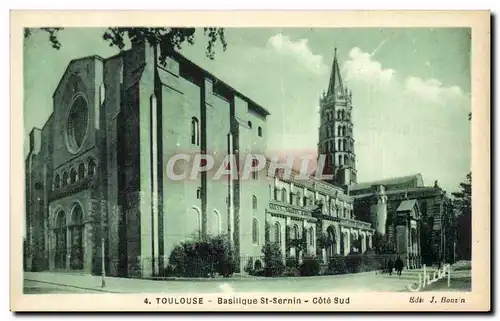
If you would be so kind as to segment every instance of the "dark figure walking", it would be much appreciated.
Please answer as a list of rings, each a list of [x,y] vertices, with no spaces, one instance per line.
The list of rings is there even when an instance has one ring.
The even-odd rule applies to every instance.
[[[393,263],[391,259],[390,258],[387,264],[387,268],[389,275],[392,275],[393,267]]]
[[[401,273],[403,269],[403,262],[400,257],[401,256],[398,256],[395,262],[395,268],[398,275],[399,276],[401,276]]]

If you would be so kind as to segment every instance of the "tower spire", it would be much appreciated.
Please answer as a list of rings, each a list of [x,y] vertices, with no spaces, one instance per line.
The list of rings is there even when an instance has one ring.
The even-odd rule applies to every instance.
[[[337,49],[335,46],[334,51],[334,57],[332,67],[329,84],[327,94],[329,96],[334,96],[339,92],[343,93],[344,90],[343,85],[342,78],[340,72],[337,55]]]

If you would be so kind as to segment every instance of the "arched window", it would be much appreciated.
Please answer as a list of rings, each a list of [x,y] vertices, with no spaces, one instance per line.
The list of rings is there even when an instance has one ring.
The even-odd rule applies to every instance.
[[[62,184],[63,188],[65,186],[67,186],[68,182],[68,174],[65,170],[65,172],[63,172],[62,179]]]
[[[251,130],[252,128],[252,122],[250,121],[248,121],[248,125]]]
[[[295,224],[293,228],[293,238],[297,240],[297,238],[298,240],[300,236],[299,235],[299,229],[298,225]]]
[[[337,126],[337,135],[340,136],[341,136],[341,132],[342,128],[340,125],[338,128]]]
[[[340,154],[338,157],[338,165],[342,165],[342,157]]]
[[[263,133],[262,135],[262,127],[259,126],[258,129],[258,136],[261,137],[262,137]]]
[[[54,188],[56,189],[60,188],[61,184],[61,179],[59,174],[56,174],[54,182]]]
[[[90,159],[88,163],[88,174],[89,176],[93,176],[95,174],[96,170],[96,165],[94,160],[92,159]]]
[[[346,155],[344,155],[344,164],[347,165],[348,165],[348,156]]]
[[[201,235],[201,212],[198,207],[193,206],[189,211],[188,216],[186,227],[187,229],[186,233],[193,233],[193,232],[199,236]]]
[[[191,144],[198,146],[199,146],[199,140],[200,142],[199,135],[199,123],[197,118],[196,117],[192,117],[191,122]]]
[[[339,111],[341,110],[337,111],[337,119],[341,119],[341,111]]]
[[[274,226],[275,231],[274,236],[274,242],[280,245],[281,245],[281,227],[279,223],[277,221]]]
[[[252,201],[252,206],[253,210],[257,210],[257,197],[254,195],[253,194]]]
[[[259,164],[257,159],[255,158],[253,158],[252,161],[252,169],[258,168],[258,166]],[[252,179],[257,180],[258,178],[258,172],[256,171],[252,171]]]
[[[282,202],[286,202],[286,193],[287,193],[285,188],[282,188],[281,193],[281,200]]]
[[[213,225],[212,230],[213,228],[213,233],[215,236],[219,236],[220,234],[220,215],[218,211],[216,210],[214,210],[213,215]]]
[[[76,182],[77,178],[77,172],[75,168],[71,168],[70,173],[70,184],[72,184]]]
[[[342,109],[341,114],[341,119],[344,119],[345,117],[345,113]]]
[[[259,231],[258,220],[255,218],[253,218],[252,223],[252,240],[253,244],[258,244],[259,236]]]
[[[337,140],[337,143],[338,147],[337,145],[337,150],[339,151],[343,150],[340,148],[342,147],[341,144],[341,140]]]
[[[314,246],[314,229],[315,228],[311,227],[309,229],[309,244],[310,246]]]
[[[196,193],[197,193],[196,196],[197,194],[197,199],[201,199],[201,188],[198,187]]]
[[[78,179],[81,180],[81,179],[85,178],[85,165],[84,163],[80,163],[78,166]]]

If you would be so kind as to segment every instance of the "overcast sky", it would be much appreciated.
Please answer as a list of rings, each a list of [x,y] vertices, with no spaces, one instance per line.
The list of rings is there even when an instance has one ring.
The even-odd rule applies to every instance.
[[[353,113],[355,148],[357,158],[358,178],[360,182],[418,173],[422,173],[425,184],[432,185],[436,179],[449,192],[454,190],[470,170],[471,164],[470,157],[471,151],[470,124],[467,117],[470,108],[470,29],[431,29],[415,28],[395,29],[363,28],[343,29],[267,29],[226,29],[228,48],[224,53],[219,47],[214,61],[209,60],[204,53],[206,42],[202,32],[197,32],[197,42],[192,46],[186,44],[182,51],[188,58],[256,101],[271,112],[268,125],[268,146],[270,151],[316,154],[319,119],[319,96],[327,87],[335,46],[337,49],[345,84],[353,91]],[[62,74],[71,59],[97,54],[104,58],[118,53],[102,40],[103,29],[67,29],[60,33],[61,49],[57,51],[49,46],[47,34],[38,31],[24,42],[24,60],[25,103],[24,107],[25,135],[34,127],[42,127],[52,110],[52,95]]]

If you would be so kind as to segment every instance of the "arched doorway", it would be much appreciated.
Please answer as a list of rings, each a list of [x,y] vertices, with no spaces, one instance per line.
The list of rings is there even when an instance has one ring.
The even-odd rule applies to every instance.
[[[336,253],[336,236],[335,229],[331,226],[330,225],[327,229],[327,238],[328,242],[327,253],[328,257],[331,257],[335,255]]]
[[[62,209],[57,212],[56,216],[54,232],[56,241],[55,254],[54,261],[55,259],[55,269],[66,269],[67,241],[67,237],[66,239],[67,234],[66,213]]]
[[[83,270],[83,256],[84,252],[83,245],[83,235],[84,231],[83,216],[83,210],[79,203],[76,203],[73,207],[71,213],[71,223],[70,227],[71,243],[71,253],[70,268],[76,270]]]

